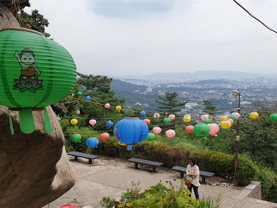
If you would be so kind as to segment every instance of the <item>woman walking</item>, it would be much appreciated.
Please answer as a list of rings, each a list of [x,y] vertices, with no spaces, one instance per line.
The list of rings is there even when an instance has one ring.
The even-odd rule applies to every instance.
[[[187,188],[192,192],[192,188],[195,194],[196,200],[200,200],[199,199],[198,187],[200,186],[199,179],[200,172],[198,166],[197,167],[195,158],[191,157],[190,159],[189,157],[189,165],[187,167],[186,173],[187,175],[186,180],[187,180],[191,183],[190,187]],[[189,195],[190,197],[192,196],[190,195]]]

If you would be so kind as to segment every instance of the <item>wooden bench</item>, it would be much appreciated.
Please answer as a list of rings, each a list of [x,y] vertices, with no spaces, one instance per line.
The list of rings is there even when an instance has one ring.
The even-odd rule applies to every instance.
[[[77,161],[77,158],[80,157],[89,159],[89,164],[92,164],[92,159],[95,159],[99,157],[97,156],[88,154],[77,152],[71,152],[67,153],[67,154],[75,157],[75,161]]]
[[[138,164],[144,164],[152,166],[152,170],[153,174],[155,171],[155,167],[159,166],[163,166],[163,163],[157,162],[146,160],[135,158],[131,158],[126,161],[135,163],[135,169],[138,169]]]
[[[180,177],[181,179],[184,178],[184,173],[186,173],[187,168],[178,166],[175,166],[171,169],[174,170],[179,171],[180,173]],[[200,171],[200,177],[202,177],[202,181],[201,183],[205,184],[205,177],[211,177],[215,174],[213,173],[204,171]]]

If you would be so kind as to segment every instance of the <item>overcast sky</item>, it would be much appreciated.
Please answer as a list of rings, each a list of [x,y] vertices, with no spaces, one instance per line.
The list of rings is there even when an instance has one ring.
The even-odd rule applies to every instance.
[[[87,74],[100,74],[112,76],[141,75],[146,75],[158,72],[190,72],[211,70],[254,72],[262,74],[277,74],[277,34],[268,30],[251,17],[231,0],[77,0],[49,0],[45,1],[37,0],[30,0],[31,8],[25,8],[26,13],[36,9],[48,19],[50,24],[46,31],[51,34],[52,38],[67,49],[73,56],[79,72]],[[238,0],[244,7],[270,27],[277,30],[277,0]]]

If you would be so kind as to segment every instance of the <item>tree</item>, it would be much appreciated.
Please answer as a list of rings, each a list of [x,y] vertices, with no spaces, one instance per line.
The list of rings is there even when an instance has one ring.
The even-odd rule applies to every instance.
[[[35,30],[44,34],[46,38],[51,36],[50,34],[45,32],[45,27],[48,27],[49,23],[48,20],[44,18],[44,16],[40,14],[38,10],[32,10],[32,13],[30,14],[27,13],[22,10],[21,10],[19,15],[21,20],[22,26],[23,27],[29,29]]]
[[[166,96],[164,98],[160,96],[159,95],[160,100],[154,100],[158,103],[162,105],[163,106],[159,106],[157,110],[160,112],[171,114],[176,114],[174,113],[179,112],[182,110],[176,107],[184,106],[187,102],[178,102],[177,98],[178,94],[175,92],[172,93],[166,92]]]
[[[211,102],[207,100],[203,100],[204,112],[210,114],[212,116],[214,116],[215,115],[217,111],[216,106],[213,105],[212,102]]]

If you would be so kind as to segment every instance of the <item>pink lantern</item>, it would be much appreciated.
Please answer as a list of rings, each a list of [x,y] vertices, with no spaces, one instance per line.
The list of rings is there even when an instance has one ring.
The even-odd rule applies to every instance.
[[[217,134],[219,130],[219,126],[217,124],[213,123],[208,123],[210,124],[206,124],[210,127],[210,131],[209,134],[213,136],[217,136],[216,132]]]
[[[159,127],[154,127],[153,129],[153,133],[157,134],[161,133],[161,128]]]
[[[187,133],[193,133],[194,127],[195,126],[190,125],[186,127],[185,130]]]
[[[238,117],[236,118],[239,119],[240,118],[240,114],[236,112],[235,112],[230,115],[234,115]]]
[[[106,103],[105,106],[106,109],[110,108],[110,104],[108,103]]]
[[[161,116],[160,115],[159,113],[155,113],[153,117],[157,119]]]
[[[226,119],[223,120],[226,121],[230,121],[232,126],[234,124],[234,120],[230,118],[226,118]]]
[[[96,120],[95,119],[91,119],[89,122],[90,125],[93,126],[96,124]]]
[[[148,126],[150,124],[150,120],[148,119],[144,119],[144,121]]]
[[[175,115],[172,114],[168,116],[168,119],[169,117],[172,122],[175,118]]]
[[[165,135],[169,138],[171,139],[174,138],[175,134],[175,131],[171,129],[170,129],[166,131]]]
[[[229,117],[231,115],[227,114],[222,115],[225,116]]]
[[[100,139],[102,139],[103,141],[107,141],[105,140],[109,139],[110,135],[107,133],[105,132],[100,135]]]
[[[202,122],[204,119],[209,119],[209,116],[207,115],[202,115],[201,118]]]

